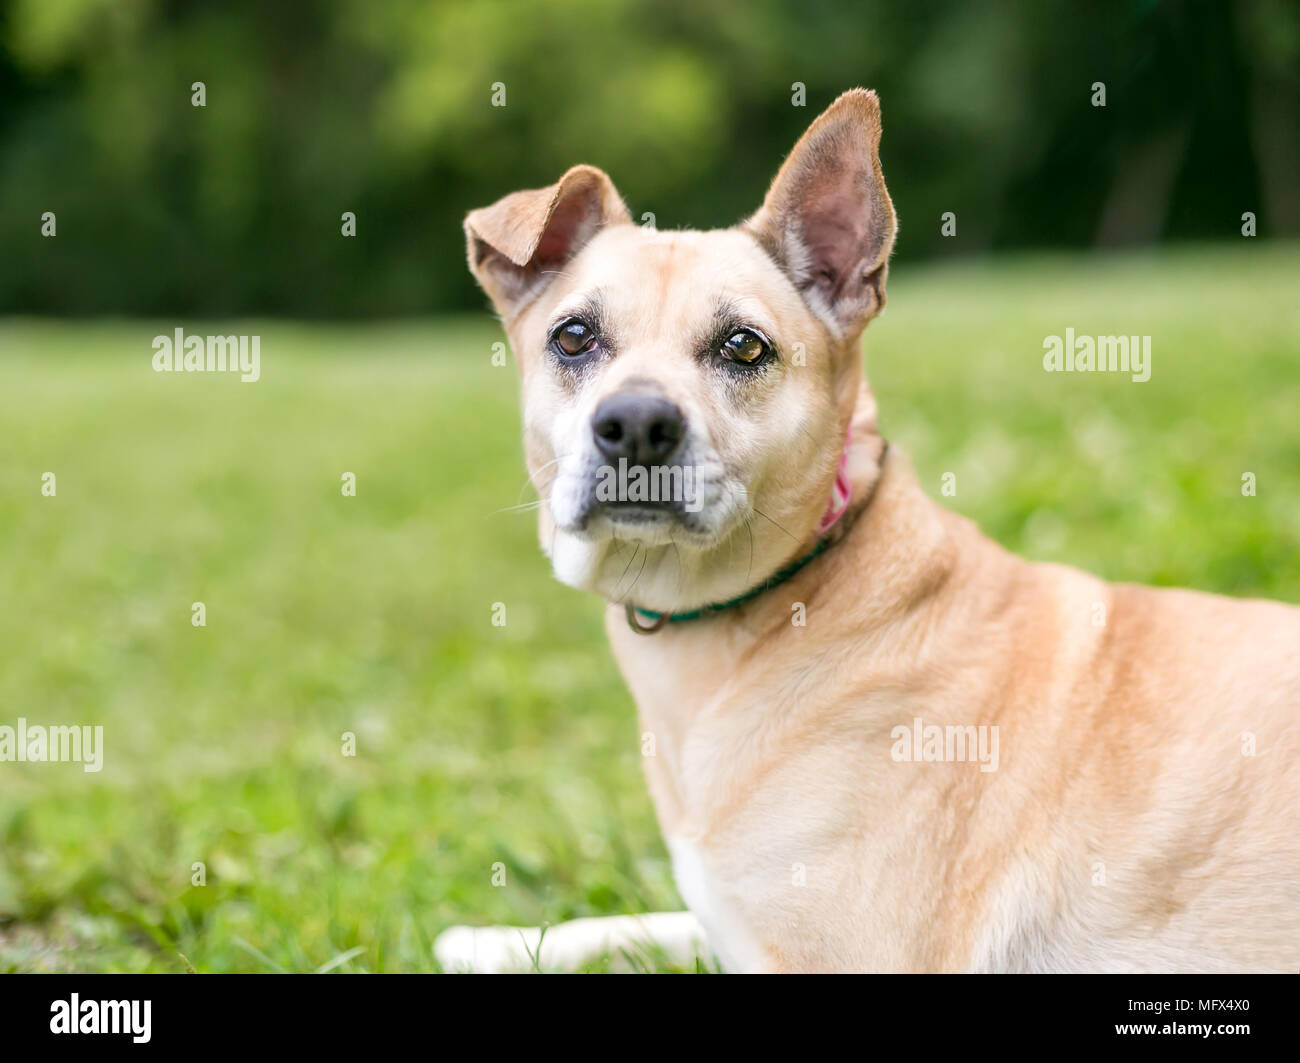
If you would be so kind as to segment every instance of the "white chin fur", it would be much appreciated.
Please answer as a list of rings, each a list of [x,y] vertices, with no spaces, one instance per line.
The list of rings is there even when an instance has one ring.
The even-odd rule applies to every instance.
[[[760,580],[779,564],[784,543],[757,526],[746,531],[743,517],[728,522],[728,531],[716,539],[690,535],[683,528],[666,525],[641,528],[621,528],[602,523],[585,532],[571,532],[552,526],[551,534],[544,536],[556,578],[567,585],[597,595],[613,603],[629,603],[659,612],[683,611],[736,596],[749,588],[750,582]]]
[[[684,597],[683,590],[693,581],[689,563],[702,559],[697,551],[667,542],[657,544],[631,539],[591,539],[557,529],[554,537],[551,558],[554,574],[563,583],[600,596],[611,602],[629,601],[642,607],[661,610],[675,610]]]
[[[550,557],[557,580],[615,603],[628,602],[657,611],[680,611],[731,596],[736,579],[743,581],[752,564],[762,562],[763,528],[744,533],[744,521],[754,519],[745,484],[725,474],[721,463],[710,449],[704,461],[688,463],[698,470],[699,508],[688,514],[691,527],[675,521],[624,523],[594,511],[579,530],[591,490],[592,457],[562,462],[551,487],[542,521],[541,540]],[[759,557],[749,557],[756,540],[759,546]],[[736,564],[719,564],[719,555]],[[743,533],[743,545],[732,541]]]

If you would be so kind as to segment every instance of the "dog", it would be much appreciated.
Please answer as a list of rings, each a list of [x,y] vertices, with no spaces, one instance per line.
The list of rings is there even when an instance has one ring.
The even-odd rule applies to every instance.
[[[1067,567],[1019,560],[923,493],[904,451],[883,441],[859,359],[862,329],[882,310],[896,221],[879,160],[881,117],[876,93],[857,89],[838,97],[793,147],[756,214],[726,231],[663,231],[636,225],[605,172],[577,165],[548,188],[517,192],[466,217],[469,267],[500,315],[521,369],[525,460],[540,498],[540,540],[559,580],[607,599],[609,640],[653,746],[646,775],[687,912],[582,920],[548,929],[452,928],[434,949],[444,969],[509,970],[540,962],[575,968],[599,952],[647,941],[677,958],[712,952],[726,972],[1216,972],[1300,970],[1300,608],[1104,582]],[[602,470],[692,471],[692,497],[599,497]]]

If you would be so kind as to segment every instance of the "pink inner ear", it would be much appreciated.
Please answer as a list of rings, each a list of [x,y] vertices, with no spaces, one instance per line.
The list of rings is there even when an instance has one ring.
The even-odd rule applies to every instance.
[[[862,241],[852,222],[852,216],[847,209],[841,208],[840,212],[819,213],[804,220],[801,234],[807,248],[816,283],[833,295],[839,293],[845,274],[850,271],[860,255]]]
[[[569,196],[556,206],[548,222],[534,255],[534,262],[540,265],[563,263],[570,257],[592,221],[591,203],[586,195],[579,193]]]
[[[800,217],[799,230],[809,257],[813,282],[834,299],[845,293],[845,284],[851,282],[868,250],[866,246],[872,208],[863,175],[855,168],[830,168],[817,176],[805,195],[804,204],[796,209]]]

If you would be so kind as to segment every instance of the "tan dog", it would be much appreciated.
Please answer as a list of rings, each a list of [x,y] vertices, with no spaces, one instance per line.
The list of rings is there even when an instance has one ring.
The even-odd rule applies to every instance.
[[[883,444],[859,362],[859,334],[881,307],[896,222],[878,161],[880,122],[876,95],[856,89],[837,99],[794,147],[757,214],[731,231],[662,233],[635,225],[605,173],[577,166],[550,188],[516,193],[467,217],[470,266],[500,312],[522,369],[526,458],[541,499],[541,540],[561,580],[607,598],[609,638],[655,747],[646,769],[681,893],[725,968],[736,971],[1297,971],[1300,949],[1300,609],[1185,592],[1109,585],[1073,569],[1018,560],[923,494],[903,454]],[[564,966],[645,935],[677,954],[700,940],[689,915],[569,923],[549,930],[542,962]],[[440,937],[436,953],[447,968],[505,969],[526,962],[539,932],[455,929]],[[694,473],[690,498],[602,497],[601,476],[617,465]],[[852,499],[840,520],[832,502],[842,456]]]

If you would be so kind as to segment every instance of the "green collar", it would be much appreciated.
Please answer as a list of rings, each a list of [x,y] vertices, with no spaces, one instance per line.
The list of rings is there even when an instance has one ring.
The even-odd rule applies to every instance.
[[[692,611],[677,613],[659,613],[627,604],[626,609],[627,620],[633,631],[642,634],[653,634],[669,622],[676,623],[691,621],[713,615],[748,601],[785,582],[822,553],[830,544],[832,539],[827,537],[822,539],[812,551],[779,571],[744,594],[724,602],[711,604]],[[637,617],[647,618],[652,622],[647,625],[640,622]]]

